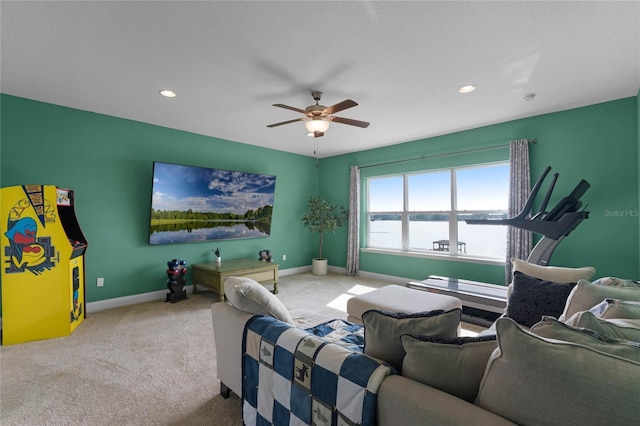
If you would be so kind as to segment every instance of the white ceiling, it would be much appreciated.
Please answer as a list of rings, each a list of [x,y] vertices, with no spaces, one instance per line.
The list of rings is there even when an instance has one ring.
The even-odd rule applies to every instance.
[[[335,115],[372,122],[367,129],[333,123],[323,138],[316,138],[319,158],[359,151],[636,95],[640,86],[640,1],[493,1],[412,1],[281,1],[61,2],[1,1],[1,36],[0,89],[3,93],[313,157],[314,139],[307,136],[302,122],[269,129],[265,125],[300,117],[296,112],[270,106],[277,102],[301,108],[313,103],[311,90],[324,91],[322,105],[332,105],[350,97],[361,105]],[[456,90],[467,83],[479,86],[473,94],[461,95]],[[162,98],[158,91],[169,87],[179,95],[173,99]],[[523,95],[535,93],[534,101],[524,102]]]

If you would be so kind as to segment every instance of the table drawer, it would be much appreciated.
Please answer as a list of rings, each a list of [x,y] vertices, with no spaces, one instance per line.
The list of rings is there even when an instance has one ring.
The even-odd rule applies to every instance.
[[[214,281],[217,279],[219,279],[219,275],[216,275],[213,271],[209,271],[207,270],[194,267],[193,270],[193,279],[199,282],[206,283],[204,282]]]
[[[270,271],[256,272],[249,273],[241,275],[244,277],[250,278],[258,282],[269,281],[275,281],[276,279],[275,275],[277,271],[271,270]]]

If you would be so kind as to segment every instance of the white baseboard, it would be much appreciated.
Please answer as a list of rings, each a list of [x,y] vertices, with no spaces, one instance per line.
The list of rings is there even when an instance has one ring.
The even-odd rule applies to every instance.
[[[309,266],[306,266],[281,270],[278,271],[279,276],[283,276],[296,274],[311,271],[311,265],[307,265]]]
[[[166,299],[167,290],[160,290],[158,291],[120,297],[87,303],[86,309],[88,314],[99,311],[144,302]],[[282,276],[290,275],[305,272],[311,270],[311,266],[293,268],[279,271],[279,275]],[[184,287],[188,294],[192,293],[193,285],[188,285]]]
[[[416,280],[413,278],[408,278],[388,275],[370,272],[364,271],[359,271],[358,276],[365,278],[372,279],[389,282],[389,284],[395,284],[404,285],[408,282]],[[328,270],[335,273],[339,273],[346,274],[346,268],[337,267],[329,266]]]
[[[156,291],[108,299],[86,303],[86,312],[89,314],[104,310],[145,302],[161,300],[166,299],[167,290]],[[399,284],[403,285],[410,281],[415,281],[411,278],[406,278],[370,272],[360,271],[358,275],[364,278],[375,279],[383,281],[387,281],[391,284]],[[284,276],[311,271],[311,265],[300,267],[287,269],[279,271],[279,275]],[[346,269],[342,267],[329,266],[328,270],[333,273],[346,273]],[[188,294],[192,293],[192,284],[184,287]],[[2,319],[0,316],[0,330],[2,327]]]
[[[167,290],[159,290],[156,291],[108,299],[92,302],[88,302],[86,305],[86,309],[87,315],[93,313],[100,311],[129,305],[138,303],[161,300],[165,300],[166,298]],[[183,287],[187,292],[187,294],[192,294],[193,285],[188,285]]]
[[[164,299],[167,293],[166,289],[152,292],[120,297],[87,303],[86,309],[88,314],[99,311],[133,304]],[[364,271],[360,271],[358,275],[364,278],[375,279],[383,281],[387,281],[391,284],[399,284],[403,285],[410,281],[414,281],[414,279],[369,272]],[[311,271],[311,265],[301,267],[285,269],[279,271],[279,276],[284,276],[307,272]],[[346,269],[341,267],[329,266],[328,270],[333,273],[346,273]],[[184,287],[188,294],[192,293],[192,284]]]

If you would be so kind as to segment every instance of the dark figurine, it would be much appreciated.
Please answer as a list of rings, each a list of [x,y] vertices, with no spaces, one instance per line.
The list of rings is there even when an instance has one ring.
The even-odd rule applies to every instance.
[[[186,260],[173,259],[167,262],[168,269],[167,269],[166,273],[168,277],[167,286],[170,292],[167,293],[165,302],[169,301],[173,303],[187,298],[186,291],[184,288],[185,283],[184,278],[187,272],[186,264]]]
[[[270,262],[272,262],[272,252],[269,250],[265,250],[267,249],[263,250],[260,250],[259,253],[259,261]]]

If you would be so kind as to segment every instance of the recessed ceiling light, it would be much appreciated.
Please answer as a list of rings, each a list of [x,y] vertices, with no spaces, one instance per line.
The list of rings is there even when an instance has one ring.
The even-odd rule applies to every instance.
[[[466,85],[464,86],[463,86],[458,89],[459,93],[465,94],[470,93],[476,90],[477,87],[474,85]]]
[[[175,92],[171,91],[172,90],[164,89],[166,90],[162,90],[159,92],[162,96],[170,98],[173,98],[177,96]]]

